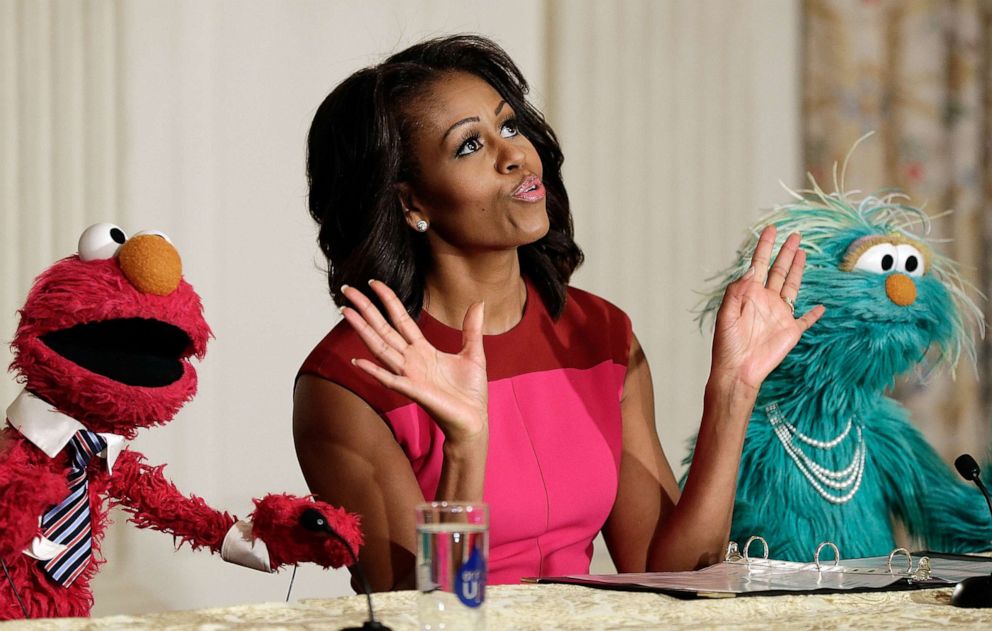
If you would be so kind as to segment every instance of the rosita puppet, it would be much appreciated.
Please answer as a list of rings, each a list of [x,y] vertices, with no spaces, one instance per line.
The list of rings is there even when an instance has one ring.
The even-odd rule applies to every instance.
[[[11,368],[25,388],[7,410],[7,423],[0,434],[0,554],[4,575],[0,579],[0,619],[89,615],[93,600],[89,583],[101,563],[99,552],[110,506],[119,505],[137,526],[171,533],[179,543],[220,553],[229,560],[267,571],[309,560],[326,567],[343,565],[349,557],[340,542],[300,526],[301,513],[316,508],[354,549],[362,542],[357,518],[322,502],[285,495],[269,495],[257,501],[249,522],[210,507],[199,497],[182,495],[157,466],[146,464],[142,455],[126,446],[139,429],[167,423],[196,392],[197,374],[189,359],[203,357],[210,332],[197,294],[182,276],[180,255],[163,233],[143,233],[129,238],[112,224],[96,224],[82,233],[77,254],[58,261],[37,278],[22,309],[12,348],[14,356]]]
[[[827,310],[762,386],[746,433],[730,538],[742,544],[753,534],[765,537],[772,558],[811,562],[819,542],[834,542],[844,558],[887,555],[895,548],[894,522],[901,522],[916,545],[935,551],[962,552],[992,548],[992,517],[978,488],[960,479],[911,424],[907,410],[886,394],[896,377],[915,369],[925,373],[941,363],[954,367],[962,351],[974,357],[973,331],[982,329],[982,315],[965,293],[954,264],[930,247],[928,216],[896,193],[856,199],[854,194],[826,194],[814,184],[814,190],[796,194],[796,201],[765,216],[742,246],[735,264],[721,275],[722,281],[708,296],[703,316],[715,314],[725,285],[745,272],[761,225],[777,226],[779,246],[790,233],[800,231],[808,260],[795,311],[800,314],[821,303]]]

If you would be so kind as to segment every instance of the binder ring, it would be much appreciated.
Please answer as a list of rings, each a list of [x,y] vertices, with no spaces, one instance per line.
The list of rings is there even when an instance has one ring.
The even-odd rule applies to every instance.
[[[824,547],[831,547],[834,553],[833,567],[837,567],[839,563],[839,551],[837,546],[833,542],[825,541],[819,544],[815,551],[814,560],[817,570],[821,571],[820,553]]]
[[[928,581],[932,579],[930,560],[928,556],[922,556],[919,561],[917,569],[912,578],[915,581]]]
[[[911,555],[907,549],[901,547],[895,549],[888,555],[887,568],[890,574],[894,573],[892,567],[893,560],[896,555],[899,554],[905,555],[908,565],[904,573],[910,573],[912,570],[913,563]]]
[[[752,536],[746,541],[743,552],[743,556],[746,562],[750,563],[749,549],[751,544],[755,541],[760,541],[764,547],[763,559],[767,559],[769,553],[767,541],[762,536]]]
[[[728,544],[728,549],[725,557],[725,561],[730,562],[738,562],[743,558],[739,551],[738,544],[731,540]]]

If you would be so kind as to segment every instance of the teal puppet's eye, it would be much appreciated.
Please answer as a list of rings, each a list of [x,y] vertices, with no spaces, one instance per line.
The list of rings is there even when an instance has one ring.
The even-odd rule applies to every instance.
[[[127,240],[127,236],[121,228],[112,223],[99,223],[90,226],[84,230],[79,239],[78,246],[79,257],[83,261],[93,261],[113,258],[121,246]]]
[[[889,235],[869,235],[858,239],[850,244],[839,266],[840,270],[849,272],[856,270],[879,274],[886,274],[897,272],[913,277],[922,277],[929,268],[929,250],[925,244],[900,234]]]
[[[864,250],[858,257],[852,269],[881,274],[885,274],[896,270],[899,262],[899,251],[896,245],[891,243],[879,243]]]
[[[921,277],[925,272],[925,259],[920,250],[912,245],[903,243],[896,246],[898,255],[897,269],[912,277]]]

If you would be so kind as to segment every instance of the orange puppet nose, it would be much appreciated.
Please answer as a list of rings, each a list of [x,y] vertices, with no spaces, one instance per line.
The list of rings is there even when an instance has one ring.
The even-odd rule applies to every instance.
[[[887,295],[892,302],[900,306],[908,306],[914,303],[916,296],[916,287],[914,281],[909,277],[901,273],[893,273],[886,278],[885,285]]]
[[[170,294],[178,287],[182,274],[181,259],[175,247],[164,238],[156,235],[138,235],[129,239],[118,251],[118,262],[126,278],[141,292],[163,296]]]

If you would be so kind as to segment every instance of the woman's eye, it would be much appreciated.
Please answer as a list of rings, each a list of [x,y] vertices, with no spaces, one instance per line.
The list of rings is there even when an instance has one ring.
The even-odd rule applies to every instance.
[[[896,245],[889,243],[880,243],[869,248],[860,255],[853,267],[853,269],[876,273],[887,273],[896,269],[899,261],[899,253]]]
[[[502,137],[506,138],[510,138],[515,136],[519,134],[517,123],[515,120],[509,120],[502,125],[500,131]]]
[[[81,234],[78,244],[78,253],[81,261],[89,261],[113,258],[120,247],[127,239],[126,234],[116,225],[109,223],[98,223],[89,227]]]
[[[473,153],[481,148],[481,143],[477,137],[472,137],[467,139],[461,144],[456,152],[456,157],[467,155]]]
[[[906,244],[900,244],[896,246],[898,260],[897,265],[899,271],[903,272],[912,277],[921,277],[925,272],[925,260],[919,249],[912,245]]]

